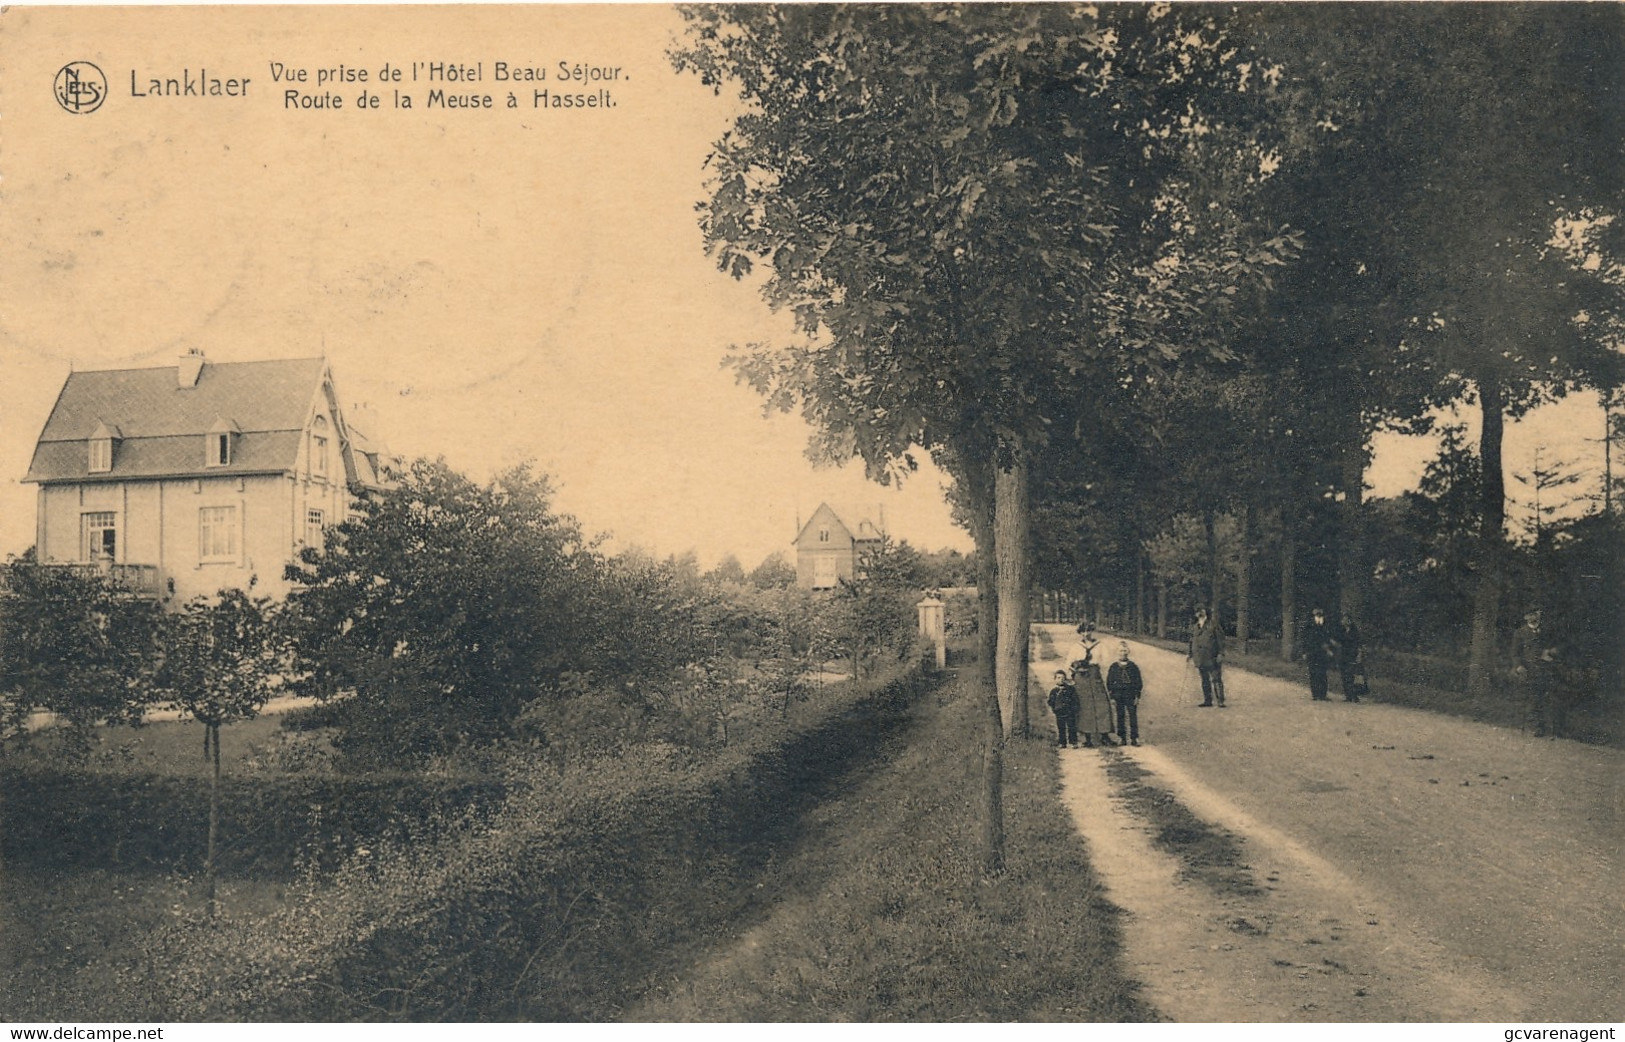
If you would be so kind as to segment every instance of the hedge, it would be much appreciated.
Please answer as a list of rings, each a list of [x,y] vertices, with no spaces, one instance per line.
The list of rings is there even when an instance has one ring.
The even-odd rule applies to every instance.
[[[205,780],[167,775],[29,770],[8,772],[0,808],[0,856],[10,865],[64,873],[95,868],[127,871],[190,874],[201,870],[207,841],[209,790]],[[336,775],[228,777],[222,780],[220,870],[227,875],[286,880],[295,877],[303,866],[330,869],[355,846],[389,836],[407,840],[424,833],[429,823],[453,818],[475,807],[496,805],[506,792],[499,781],[370,774],[363,776]]]
[[[849,693],[814,723],[730,749],[708,764],[639,763],[636,756],[606,765],[589,786],[565,791],[517,785],[500,810],[484,823],[449,831],[431,844],[395,845],[348,861],[334,876],[286,911],[258,921],[193,922],[173,929],[154,944],[141,983],[155,997],[152,1017],[167,1020],[599,1021],[613,1019],[687,940],[731,922],[762,865],[803,827],[805,812],[908,723],[907,705],[935,682],[916,670]]]

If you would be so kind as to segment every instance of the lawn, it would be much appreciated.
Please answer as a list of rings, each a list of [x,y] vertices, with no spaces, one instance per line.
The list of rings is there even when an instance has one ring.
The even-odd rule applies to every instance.
[[[172,720],[142,725],[97,728],[86,745],[73,741],[68,731],[45,729],[9,746],[0,762],[0,820],[5,821],[4,868],[0,880],[0,1020],[122,1020],[139,1018],[141,1010],[120,981],[141,975],[136,955],[141,937],[203,903],[195,868],[202,852],[159,840],[139,852],[123,839],[121,826],[139,832],[144,821],[100,821],[92,808],[39,800],[41,791],[65,793],[65,802],[80,803],[100,786],[122,790],[141,784],[164,794],[182,790],[194,795],[189,813],[206,808],[208,763],[203,757],[201,724]],[[264,775],[287,742],[277,716],[227,726],[222,732],[222,767],[234,783]],[[222,879],[221,893],[226,906],[241,913],[274,907],[285,893],[287,882],[240,874]]]

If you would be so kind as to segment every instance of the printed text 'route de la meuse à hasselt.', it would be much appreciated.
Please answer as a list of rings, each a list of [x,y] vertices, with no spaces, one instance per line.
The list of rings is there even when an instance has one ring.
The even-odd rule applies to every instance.
[[[631,78],[622,67],[564,60],[551,65],[503,61],[445,62],[415,61],[406,66],[387,62],[377,69],[346,65],[307,68],[274,61],[269,64],[271,79],[283,93],[283,108],[312,109],[342,109],[347,107],[442,108],[475,108],[518,107],[522,98],[511,87],[546,82],[595,89],[583,92],[561,92],[548,88],[532,89],[526,101],[531,108],[613,108],[617,104],[605,84],[625,82]],[[391,86],[387,105],[379,95],[366,91],[351,97],[326,88],[370,85]],[[432,85],[425,95],[418,96],[400,89],[415,82]],[[474,88],[487,84],[509,89],[497,97]]]

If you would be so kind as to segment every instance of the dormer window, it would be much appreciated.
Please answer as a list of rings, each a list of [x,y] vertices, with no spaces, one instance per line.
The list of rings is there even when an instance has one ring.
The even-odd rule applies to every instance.
[[[219,419],[206,435],[206,465],[210,467],[221,467],[230,465],[234,462],[235,442],[238,431],[235,424],[225,419]]]
[[[88,469],[89,473],[108,473],[112,468],[114,441],[119,435],[118,429],[103,422],[99,422],[89,439]]]
[[[327,433],[328,425],[324,416],[318,415],[313,419],[310,449],[310,468],[313,476],[326,477],[329,469],[328,442]]]

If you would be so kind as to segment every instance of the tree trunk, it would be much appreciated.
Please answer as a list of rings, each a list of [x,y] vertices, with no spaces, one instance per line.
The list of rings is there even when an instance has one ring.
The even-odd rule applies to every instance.
[[[1505,497],[1502,448],[1504,422],[1502,392],[1498,382],[1493,379],[1480,379],[1478,385],[1482,416],[1480,451],[1482,481],[1481,524],[1477,557],[1477,576],[1473,607],[1472,636],[1468,672],[1469,691],[1476,696],[1488,695],[1492,683],[1496,652],[1501,575],[1504,553]]]
[[[1206,536],[1209,573],[1209,590],[1210,614],[1216,627],[1222,628],[1222,618],[1221,611],[1223,570],[1218,547],[1215,512],[1211,508],[1204,511],[1204,527]]]
[[[1253,509],[1250,503],[1243,506],[1239,519],[1237,572],[1236,579],[1236,625],[1237,637],[1244,653],[1247,649],[1251,628],[1250,607],[1251,558],[1252,552],[1251,541],[1253,533]]]
[[[1148,580],[1145,556],[1143,552],[1136,552],[1135,605],[1133,628],[1136,634],[1143,634],[1148,629],[1148,607],[1147,588]]]
[[[1155,590],[1156,609],[1155,633],[1158,638],[1167,639],[1167,608],[1168,592],[1166,584],[1159,582]]]
[[[218,915],[216,857],[220,807],[221,765],[219,724],[207,724],[206,731],[212,746],[212,765],[209,816],[205,870],[205,881],[208,916],[212,919]]]
[[[1280,583],[1281,639],[1280,655],[1283,660],[1292,661],[1295,656],[1296,618],[1297,612],[1295,567],[1297,534],[1296,521],[1290,508],[1283,506],[1280,512],[1281,534],[1281,576]]]
[[[971,501],[970,519],[973,539],[976,546],[978,595],[978,647],[977,678],[984,702],[982,738],[983,764],[983,871],[988,878],[1002,874],[1004,867],[1004,835],[1002,801],[1002,754],[1005,738],[996,680],[998,616],[996,597],[997,578],[991,481],[983,488],[981,482],[967,480],[967,494]]]
[[[1341,513],[1339,539],[1339,588],[1340,610],[1350,616],[1357,624],[1363,626],[1368,574],[1365,552],[1365,526],[1363,506],[1364,474],[1367,456],[1363,429],[1345,450],[1342,462],[1341,484],[1345,495]]]
[[[995,469],[994,528],[998,591],[998,653],[996,678],[1000,699],[1009,708],[1010,732],[1025,739],[1030,734],[1028,702],[1028,657],[1030,622],[1030,601],[1027,593],[1029,562],[1028,473],[1026,459],[1019,454],[1008,469]]]

